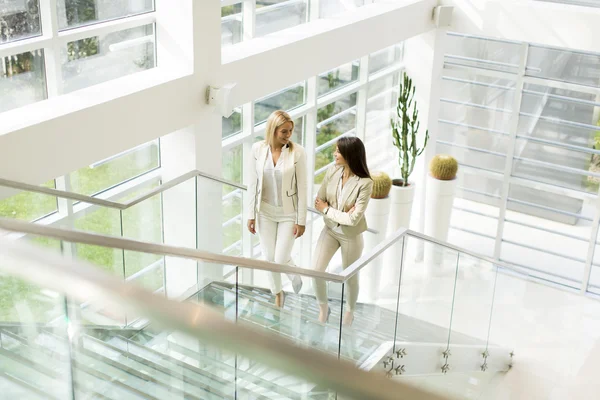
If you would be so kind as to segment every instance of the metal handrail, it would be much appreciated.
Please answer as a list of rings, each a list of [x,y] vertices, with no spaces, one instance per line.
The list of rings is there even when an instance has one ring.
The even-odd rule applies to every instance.
[[[265,261],[243,257],[233,256],[190,248],[147,242],[81,231],[49,226],[11,219],[0,218],[0,230],[27,234],[48,237],[73,243],[78,243],[160,255],[178,257],[200,261],[236,266],[253,269],[312,277],[342,283],[346,279],[340,275]]]
[[[351,362],[340,360],[317,350],[297,346],[283,337],[257,329],[241,321],[231,322],[209,307],[190,302],[179,302],[155,295],[143,288],[123,282],[111,275],[82,261],[69,260],[57,254],[42,250],[26,243],[0,238],[0,268],[9,274],[65,295],[80,302],[87,302],[118,312],[128,311],[146,317],[154,325],[187,334],[210,345],[226,349],[288,374],[299,377],[353,398],[385,400],[407,399],[440,400],[444,398],[425,389],[413,387],[410,383],[391,380],[379,373],[360,370]]]
[[[117,202],[104,199],[97,197],[56,189],[39,186],[11,180],[0,178],[0,187],[8,187],[14,189],[55,196],[55,197],[121,210],[125,210],[143,201],[163,192],[197,176],[201,177],[246,191],[248,187],[242,184],[196,170],[193,170],[177,177],[161,185],[147,191],[126,202]],[[312,207],[306,207],[309,212],[317,214],[322,214]],[[368,228],[367,232],[377,234],[378,231]]]
[[[370,252],[364,255],[340,273],[331,273],[302,268],[244,257],[232,256],[195,249],[147,242],[93,233],[54,227],[22,221],[4,218],[0,218],[0,230],[49,237],[74,243],[79,243],[146,253],[183,258],[226,265],[232,265],[246,268],[297,275],[340,283],[344,283],[370,264],[373,260],[382,255],[382,253],[405,237],[410,236],[423,240],[491,264],[521,274],[523,273],[513,265],[481,255],[471,251],[405,228],[400,229],[382,241]]]

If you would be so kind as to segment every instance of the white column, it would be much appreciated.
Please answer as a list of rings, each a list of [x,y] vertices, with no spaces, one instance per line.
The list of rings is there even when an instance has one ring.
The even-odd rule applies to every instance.
[[[163,236],[165,244],[191,248],[196,248],[196,205],[195,180],[191,179],[163,192],[162,199]],[[170,134],[161,138],[161,153],[162,181],[166,182],[190,171],[195,169],[195,142],[194,129],[190,127]],[[165,257],[165,286],[168,297],[177,297],[196,283],[196,261],[174,257]]]
[[[244,0],[242,4],[242,11],[243,41],[252,39],[255,35],[256,21],[256,9],[255,0]]]
[[[313,76],[307,79],[306,88],[306,102],[311,108],[305,117],[305,136],[304,145],[307,157],[307,170],[308,188],[307,193],[308,197],[307,204],[311,208],[314,204],[314,199],[316,195],[314,180],[315,154],[316,142],[317,108],[317,96],[318,78]],[[307,226],[302,242],[301,258],[298,260],[303,268],[312,268],[311,261],[314,235],[319,234],[313,230],[314,223],[309,221],[314,221],[316,216],[309,212],[307,215]]]

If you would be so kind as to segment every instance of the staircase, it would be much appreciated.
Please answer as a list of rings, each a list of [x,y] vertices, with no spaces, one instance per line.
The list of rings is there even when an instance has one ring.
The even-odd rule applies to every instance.
[[[85,327],[80,331],[67,333],[44,326],[34,326],[24,330],[22,326],[5,326],[0,328],[0,390],[7,398],[52,399],[80,398],[85,399],[276,399],[329,399],[329,391],[239,356],[208,347],[183,335],[159,329],[149,325],[140,330],[133,329]],[[332,314],[327,324],[318,323],[318,307],[313,296],[288,294],[282,310],[274,306],[274,297],[267,289],[245,286],[237,286],[215,281],[193,296],[191,301],[205,303],[223,311],[226,318],[236,318],[294,340],[297,345],[320,349],[325,352],[351,361],[364,369],[375,369],[390,373],[389,360],[402,342],[402,374],[423,373],[435,374],[447,360],[441,355],[447,344],[447,329],[407,316],[398,315],[393,311],[374,305],[358,304],[352,327],[343,327],[340,335],[341,306],[339,300],[330,300]],[[465,335],[453,334],[453,341],[465,347],[485,347],[484,343]],[[431,364],[424,372],[418,365],[424,362]]]

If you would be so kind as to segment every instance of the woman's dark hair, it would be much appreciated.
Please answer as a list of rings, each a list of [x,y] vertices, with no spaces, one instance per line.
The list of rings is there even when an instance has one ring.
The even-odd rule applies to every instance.
[[[366,151],[363,143],[359,138],[353,137],[342,137],[337,142],[337,147],[339,152],[345,160],[353,174],[354,174],[361,178],[370,178],[370,175],[366,159]]]

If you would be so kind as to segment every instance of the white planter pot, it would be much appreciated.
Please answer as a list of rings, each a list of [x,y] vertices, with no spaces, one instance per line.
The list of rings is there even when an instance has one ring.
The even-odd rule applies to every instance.
[[[365,217],[369,228],[378,231],[377,234],[366,232],[363,234],[365,246],[363,254],[366,254],[385,239],[388,226],[390,212],[391,198],[389,197],[382,199],[370,199],[369,203],[365,212]],[[381,277],[383,269],[383,257],[378,257],[360,272],[360,285],[366,301],[373,302],[377,300],[381,291]]]
[[[436,179],[428,175],[426,186],[426,204],[424,233],[429,236],[442,241],[447,241],[448,234],[453,206],[455,190],[457,183],[457,179],[446,181]],[[442,253],[438,246],[427,244],[425,247],[425,261],[427,265],[435,265],[442,263]]]
[[[409,186],[404,187],[393,185],[390,193],[391,203],[390,220],[388,230],[389,235],[401,228],[409,228],[415,192],[415,186],[414,182],[410,182]]]
[[[388,229],[388,236],[401,228],[409,228],[410,224],[413,203],[415,192],[415,186],[414,182],[410,182],[409,186],[405,187],[397,186],[393,185],[390,194],[391,201],[390,208],[390,215]],[[396,286],[398,285],[402,256],[402,241],[398,241],[397,243],[386,250],[383,258],[385,266],[384,271],[384,281]]]

